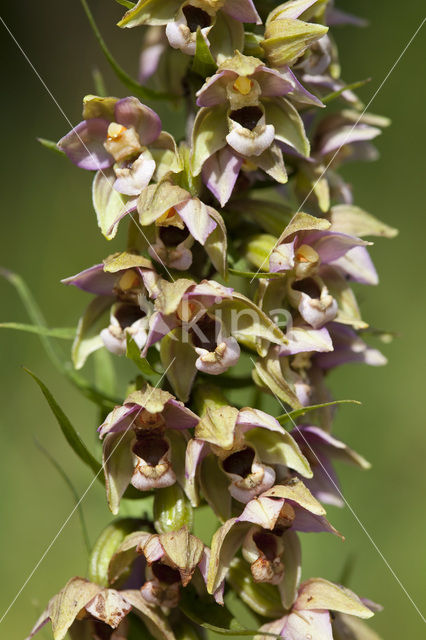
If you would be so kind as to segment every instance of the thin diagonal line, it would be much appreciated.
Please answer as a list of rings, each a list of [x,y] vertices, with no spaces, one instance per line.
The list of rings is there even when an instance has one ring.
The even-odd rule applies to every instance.
[[[316,181],[296,212],[295,215],[300,212],[307,201],[314,191],[316,187],[328,170],[330,166],[350,137],[353,131],[359,123],[397,66],[416,37],[422,28],[426,21],[426,17],[425,17],[415,31],[396,60],[391,67],[360,115],[359,117],[345,137],[342,143],[336,151]],[[269,259],[271,255],[278,245],[279,239],[277,242],[269,252],[257,271],[256,276],[260,271]],[[254,275],[250,281],[250,285],[256,277]]]
[[[421,611],[389,563],[356,513],[321,461],[312,447],[305,437],[302,430],[297,426],[294,420],[287,410],[284,404],[278,396],[270,389],[271,392],[286,414],[310,451],[315,456],[316,460],[326,474],[328,478],[341,497],[344,502],[363,531],[399,585],[421,618],[425,624],[426,620]],[[255,369],[258,369],[258,364],[250,357]]]
[[[31,68],[54,103],[68,124],[74,131],[80,142],[91,157],[95,157],[93,154],[88,148],[73,125],[61,106],[58,102],[42,77],[26,53],[1,16],[0,15],[0,20],[8,33]],[[170,278],[174,283],[174,279],[154,247],[150,243],[138,221],[135,218],[132,212],[129,212],[129,215],[143,237],[150,247]],[[107,177],[102,169],[98,170],[107,181],[112,190],[113,188],[113,182]]]
[[[62,532],[88,493],[100,474],[104,469],[105,465],[110,459],[125,436],[131,428],[143,408],[144,407],[140,407],[135,416],[129,425],[125,430],[110,454],[103,463],[101,468],[94,477],[66,519],[34,567],[13,599],[5,611],[0,619],[0,624],[1,624],[27,585]],[[163,373],[159,380],[153,388],[147,399],[147,401],[166,375],[176,358],[174,358]]]

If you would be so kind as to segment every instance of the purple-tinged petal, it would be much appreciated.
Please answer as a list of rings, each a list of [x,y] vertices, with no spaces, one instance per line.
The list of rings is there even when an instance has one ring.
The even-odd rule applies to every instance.
[[[316,96],[310,92],[303,86],[295,75],[288,66],[280,69],[280,73],[282,77],[292,84],[292,89],[289,96],[290,97],[303,104],[314,105],[320,107],[325,107],[322,101]],[[305,76],[303,78],[305,81]],[[317,76],[312,76],[315,78]]]
[[[148,145],[155,141],[160,135],[162,127],[161,121],[158,115],[152,109],[142,104],[136,97],[127,97],[118,101],[115,106],[115,118],[118,123],[128,128],[133,127],[139,135],[140,141],[142,145]]]
[[[187,300],[195,299],[206,308],[218,303],[224,299],[232,299],[233,289],[222,285],[212,280],[204,280],[198,284],[192,286],[184,295],[184,299],[189,299]]]
[[[148,348],[160,340],[180,324],[178,319],[175,315],[165,316],[161,312],[156,312],[150,317],[149,327],[149,331],[146,343],[141,355],[145,356],[148,350]]]
[[[324,135],[321,139],[319,147],[316,152],[322,155],[326,155],[342,148],[343,146],[352,144],[356,142],[366,141],[374,139],[382,133],[378,127],[364,125],[360,125],[355,123],[352,125],[348,124],[328,134]]]
[[[262,21],[258,13],[252,0],[225,0],[222,10],[239,22],[245,22],[249,23],[262,24]]]
[[[202,107],[210,107],[227,102],[228,98],[226,90],[226,85],[233,79],[238,78],[238,74],[234,71],[226,69],[218,72],[206,81],[206,82],[197,93],[197,106]]]
[[[108,433],[116,433],[126,431],[133,423],[138,412],[140,412],[140,407],[135,404],[116,406],[108,415],[105,420],[98,429],[98,431],[101,439]]]
[[[279,353],[280,357],[285,356],[308,352],[329,352],[333,351],[333,343],[329,331],[324,327],[320,329],[314,329],[309,326],[294,326],[286,332],[287,344],[280,348]]]
[[[281,244],[275,248],[270,257],[269,262],[269,270],[274,273],[291,270],[295,264],[295,239],[292,240],[294,241]]]
[[[139,60],[139,72],[138,76],[139,82],[143,85],[157,71],[161,57],[167,48],[167,39],[164,30],[161,26],[152,26],[147,30],[147,34],[145,38]]]
[[[239,411],[236,423],[241,429],[244,432],[258,427],[267,429],[271,431],[275,431],[280,433],[284,432],[283,428],[277,420],[272,416],[260,410],[251,408],[244,408]]]
[[[275,69],[270,69],[267,67],[262,65],[257,68],[254,76],[261,88],[262,97],[284,96],[294,90],[294,84],[293,79],[286,78],[281,72]]]
[[[316,364],[322,369],[327,370],[343,364],[354,362],[359,362],[367,364],[371,366],[384,366],[387,362],[386,358],[376,349],[369,347],[353,329],[345,325],[337,323],[332,323],[329,327],[333,342],[334,349],[331,353],[318,354],[315,359]]]
[[[354,236],[338,232],[322,231],[314,231],[303,236],[303,243],[312,246],[319,255],[322,263],[328,264],[339,259],[355,247],[364,247],[372,244]]]
[[[345,87],[345,83],[339,79],[337,80],[327,75],[319,75],[303,74],[302,81],[315,88],[322,89],[329,93],[339,91]],[[359,102],[359,98],[351,90],[347,89],[339,95],[351,105],[357,105]],[[320,100],[320,106],[324,106]]]
[[[340,258],[330,262],[331,265],[339,267],[348,276],[350,280],[363,284],[372,285],[377,285],[379,281],[378,275],[367,249],[363,246],[357,246]]]
[[[326,24],[330,26],[344,26],[349,25],[359,27],[364,27],[368,26],[368,21],[363,18],[350,14],[335,8],[336,7],[329,7],[326,11]]]
[[[113,289],[116,278],[116,274],[108,273],[104,271],[104,264],[97,264],[73,276],[61,280],[61,283],[68,285],[72,285],[84,291],[98,295],[113,295]]]
[[[204,164],[202,172],[203,181],[207,187],[220,203],[222,207],[227,203],[233,192],[244,159],[234,153],[229,146],[226,146],[208,158]]]
[[[167,428],[181,430],[195,428],[199,421],[199,417],[189,409],[181,402],[170,398],[164,407],[162,414]]]
[[[291,640],[305,640],[309,638],[313,640],[333,640],[333,635],[330,615],[328,611],[324,610],[306,611],[304,610],[299,613],[292,613],[286,617],[281,634],[283,638]]]
[[[108,125],[110,124],[108,120],[99,118],[92,118],[81,122],[58,142],[58,146],[68,157],[74,164],[83,169],[96,171],[108,168],[113,164],[113,158],[106,150],[103,144],[107,138]]]
[[[328,532],[342,537],[340,533],[334,528],[326,518],[326,517],[314,514],[298,505],[295,511],[295,516],[292,527],[295,531],[310,533]]]
[[[197,198],[192,198],[184,202],[177,205],[175,209],[184,222],[192,236],[201,244],[203,245],[209,236],[217,226],[216,222],[209,216],[208,209],[210,208]]]

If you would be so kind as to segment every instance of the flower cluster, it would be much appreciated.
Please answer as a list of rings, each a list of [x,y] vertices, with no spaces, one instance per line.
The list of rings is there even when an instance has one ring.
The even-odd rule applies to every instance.
[[[343,460],[366,470],[369,462],[332,434],[335,401],[327,384],[328,371],[347,362],[383,365],[386,357],[366,342],[370,329],[361,314],[352,285],[377,285],[379,279],[369,254],[372,236],[393,237],[396,231],[353,204],[352,190],[337,170],[348,161],[375,159],[377,153],[372,141],[389,122],[384,118],[361,112],[361,102],[341,78],[337,48],[328,27],[363,22],[336,9],[332,0],[291,0],[282,4],[244,0],[141,0],[131,4],[118,26],[129,28],[145,25],[140,78],[171,93],[187,107],[187,137],[179,142],[165,130],[157,113],[134,97],[85,96],[82,121],[58,142],[58,148],[77,166],[93,173],[93,204],[100,230],[107,239],[120,238],[119,228],[128,222],[128,244],[99,263],[63,280],[93,296],[79,323],[72,350],[74,367],[81,370],[92,353],[101,349],[132,360],[140,373],[130,382],[125,400],[104,414],[99,428],[108,505],[117,516],[122,498],[142,499],[140,517],[153,494],[153,510],[142,519],[118,519],[102,534],[90,557],[90,579],[73,578],[50,602],[29,637],[51,620],[54,637],[127,639],[145,636],[141,624],[158,640],[197,635],[208,608],[220,621],[226,596],[232,589],[259,617],[258,640],[274,635],[290,640],[363,640],[372,634],[359,619],[369,618],[378,606],[320,577],[301,582],[301,532],[325,532],[342,536],[327,519],[324,504],[343,506],[344,502],[332,460]],[[207,508],[219,525],[211,541],[192,535],[194,510]],[[251,390],[242,407],[234,390]],[[332,98],[334,109],[324,109]]]

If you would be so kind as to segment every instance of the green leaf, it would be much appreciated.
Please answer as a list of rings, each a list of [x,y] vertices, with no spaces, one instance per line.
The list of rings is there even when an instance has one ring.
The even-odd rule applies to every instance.
[[[234,275],[252,280],[253,279],[260,279],[264,278],[271,279],[281,279],[287,275],[282,273],[262,272],[254,272],[242,271],[230,268],[229,267],[229,272]]]
[[[340,400],[319,404],[307,406],[300,409],[294,410],[282,415],[277,418],[278,422],[282,425],[289,421],[293,421],[297,418],[315,410],[341,404],[352,404],[361,405],[362,403],[358,401],[349,399],[347,400]]]
[[[193,57],[192,71],[198,74],[204,78],[214,75],[217,69],[217,65],[203,36],[200,27],[198,27],[196,37],[196,50],[194,58]]]
[[[58,147],[56,142],[44,138],[38,137],[37,136],[37,141],[43,146],[48,149],[64,157],[65,157],[65,153]]]
[[[75,488],[67,474],[55,458],[35,439],[35,443],[37,447],[46,457],[54,467],[67,485],[71,493],[72,493],[79,516],[81,527],[83,537],[87,552],[90,554],[91,546],[81,501],[79,496]]]
[[[350,91],[355,90],[362,87],[370,82],[372,78],[366,78],[366,79],[349,84],[346,85],[340,89],[330,93],[323,98],[322,99],[322,103],[326,104],[332,101],[337,98],[346,91]]]
[[[24,369],[36,382],[40,388],[50,407],[57,420],[63,434],[68,443],[76,454],[95,474],[97,478],[103,483],[102,466],[89,451],[77,432],[48,389],[42,381],[32,372],[25,368]]]
[[[103,76],[100,70],[96,67],[92,70],[92,74],[95,90],[96,96],[104,97],[108,96],[108,94]]]
[[[15,288],[33,324],[42,328],[47,328],[46,322],[42,313],[29,288],[22,278],[18,275],[4,268],[0,268],[0,275],[9,281]],[[46,336],[40,333],[40,339],[52,363],[60,369],[63,369],[62,355]]]
[[[54,328],[50,329],[46,327],[20,323],[10,322],[5,322],[0,324],[0,328],[11,329],[42,335],[59,339],[72,340],[75,336],[76,328]]]
[[[128,333],[126,337],[127,341],[127,346],[126,357],[134,362],[138,368],[144,376],[161,375],[150,364],[146,358],[141,357],[141,353],[139,348],[132,337]]]
[[[120,401],[99,390],[75,371],[71,363],[64,361],[62,352],[51,341],[49,336],[43,333],[43,329],[48,329],[43,315],[29,288],[23,279],[18,275],[4,268],[0,268],[0,274],[12,284],[16,290],[28,314],[34,325],[40,328],[39,336],[42,344],[50,360],[60,373],[67,377],[74,386],[87,398],[103,409],[108,408],[113,408],[116,404],[120,404]]]
[[[225,636],[254,636],[259,635],[259,630],[250,630],[243,627],[225,606],[221,606],[215,603],[214,598],[202,598],[190,587],[182,590],[179,607],[188,618],[196,624],[206,629]],[[279,636],[263,631],[262,635],[278,638]]]
[[[109,50],[99,30],[86,0],[80,0],[96,39],[97,40],[106,59],[116,75],[122,83],[130,89],[134,95],[145,100],[156,99],[168,100],[175,96],[173,96],[167,93],[158,92],[142,86],[127,74],[115,59]]]
[[[72,360],[76,369],[81,369],[84,365],[89,355],[99,349],[105,347],[100,334],[101,328],[109,323],[106,321],[103,325],[102,321],[107,311],[111,306],[113,299],[107,296],[97,296],[88,305],[79,321],[76,336],[72,348]]]
[[[132,9],[135,5],[136,3],[129,0],[116,0],[116,2],[125,7],[129,9]]]

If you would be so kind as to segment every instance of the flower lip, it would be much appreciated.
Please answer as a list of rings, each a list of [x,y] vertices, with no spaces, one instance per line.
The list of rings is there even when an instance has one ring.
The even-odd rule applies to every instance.
[[[158,465],[160,461],[167,452],[170,447],[164,438],[156,436],[145,436],[136,441],[132,448],[133,453],[144,461],[150,466],[154,467]]]
[[[255,543],[258,548],[268,561],[273,562],[277,555],[277,542],[275,537],[271,533],[264,531],[260,531],[253,534],[253,539]]]
[[[211,26],[212,22],[210,15],[199,7],[196,7],[190,4],[183,7],[182,12],[184,15],[189,29],[192,33],[196,33],[198,26],[202,29]]]
[[[216,321],[207,314],[197,322],[195,327],[191,328],[192,344],[196,347],[208,350],[210,352],[215,351],[217,345],[218,333],[218,327]]]
[[[248,476],[251,472],[255,454],[254,450],[249,447],[233,453],[223,461],[223,467],[226,472],[238,475],[244,478]]]
[[[139,306],[135,304],[124,303],[119,305],[114,315],[120,326],[122,330],[123,330],[131,326],[138,320],[145,318],[146,314]]]
[[[159,227],[159,234],[160,238],[165,245],[169,247],[176,247],[188,238],[189,232],[187,228],[181,229],[177,227],[173,226],[169,226],[165,227]]]
[[[181,577],[179,571],[161,562],[157,561],[151,565],[151,569],[153,574],[157,580],[161,583],[170,585],[181,582]]]
[[[254,129],[263,115],[262,111],[259,107],[255,106],[246,106],[231,112],[229,117],[243,127],[251,131]]]
[[[311,278],[306,278],[292,284],[293,289],[300,291],[307,294],[312,298],[319,298],[321,293],[318,284]]]

